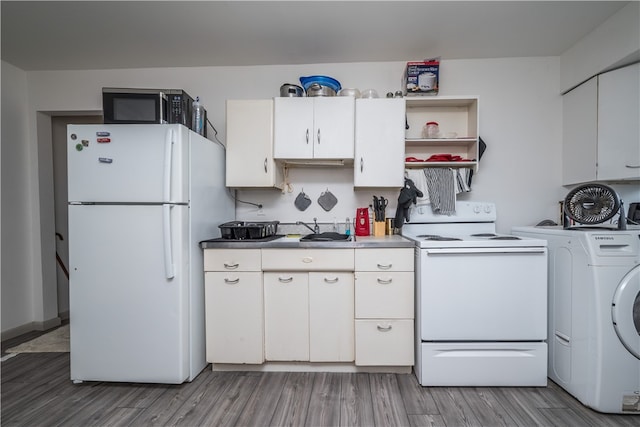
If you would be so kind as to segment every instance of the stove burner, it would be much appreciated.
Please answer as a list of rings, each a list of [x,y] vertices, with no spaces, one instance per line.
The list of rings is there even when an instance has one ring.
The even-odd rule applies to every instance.
[[[424,240],[437,241],[457,241],[462,240],[462,239],[451,237],[447,237],[436,235],[419,235],[415,237],[424,238]]]
[[[496,237],[497,235],[493,233],[479,233],[477,234],[473,234],[470,236],[475,237]]]
[[[515,236],[498,236],[490,238],[490,240],[521,240],[519,237]]]

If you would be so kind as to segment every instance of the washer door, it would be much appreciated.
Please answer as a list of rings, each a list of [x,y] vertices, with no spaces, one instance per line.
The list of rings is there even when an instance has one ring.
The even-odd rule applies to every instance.
[[[612,303],[612,318],[614,327],[618,336],[625,348],[637,358],[640,359],[640,266],[637,266],[624,276],[614,295]]]

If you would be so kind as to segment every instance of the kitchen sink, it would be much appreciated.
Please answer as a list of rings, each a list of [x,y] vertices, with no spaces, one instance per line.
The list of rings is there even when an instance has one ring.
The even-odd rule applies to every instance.
[[[351,236],[350,235],[342,234],[335,232],[322,232],[324,233],[313,234],[309,234],[304,236],[299,240],[302,242],[311,242],[309,241],[318,242],[346,241],[349,241]]]

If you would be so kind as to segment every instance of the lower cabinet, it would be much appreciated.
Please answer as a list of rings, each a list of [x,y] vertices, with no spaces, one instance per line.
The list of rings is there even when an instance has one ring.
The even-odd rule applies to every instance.
[[[414,302],[413,248],[359,249],[332,250],[250,249],[205,249],[206,361],[216,364],[262,364],[266,362],[354,363],[359,366],[379,366],[406,367],[414,364],[413,307]]]
[[[412,248],[400,249],[356,249],[355,254],[355,341],[356,345],[355,364],[361,366],[410,366],[414,364],[414,257]]]
[[[267,361],[347,362],[354,360],[354,284],[353,273],[335,272],[312,272],[308,273],[292,272],[265,272],[264,276],[265,330],[265,357]]]
[[[206,345],[206,361],[213,363],[259,364],[264,363],[263,340],[263,292],[262,273],[260,269],[260,250],[205,250],[205,307]]]

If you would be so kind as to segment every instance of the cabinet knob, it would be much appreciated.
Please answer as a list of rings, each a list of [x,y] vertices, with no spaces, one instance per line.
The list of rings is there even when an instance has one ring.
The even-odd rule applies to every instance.
[[[377,278],[377,282],[380,284],[386,285],[387,284],[391,284],[392,282],[392,278],[386,279]]]
[[[381,325],[377,325],[377,327],[378,331],[383,332],[388,332],[392,330],[392,325],[383,326]]]
[[[306,263],[310,263],[313,262],[313,258],[309,256],[302,258],[302,262]]]
[[[279,282],[284,283],[288,283],[292,282],[293,278],[292,276],[286,277],[282,277],[282,276],[278,278]]]
[[[393,267],[391,263],[387,264],[382,264],[378,263],[377,266],[380,269],[387,270]]]
[[[318,129],[317,132],[317,143],[320,144],[320,139],[321,141],[320,134],[320,129]]]
[[[239,278],[234,279],[230,279],[226,278],[224,280],[225,283],[230,285],[234,285],[239,283]]]
[[[330,278],[325,277],[324,280],[324,282],[329,283],[337,283],[339,279],[338,277]]]
[[[363,159],[361,156],[360,163],[360,171],[363,172]]]
[[[264,172],[267,173],[267,158],[265,158],[264,163]]]
[[[229,264],[231,263],[224,263],[224,268],[229,269],[236,269],[240,266],[239,265],[238,263]]]
[[[310,143],[309,142],[309,130],[307,127],[306,134],[306,144]]]

